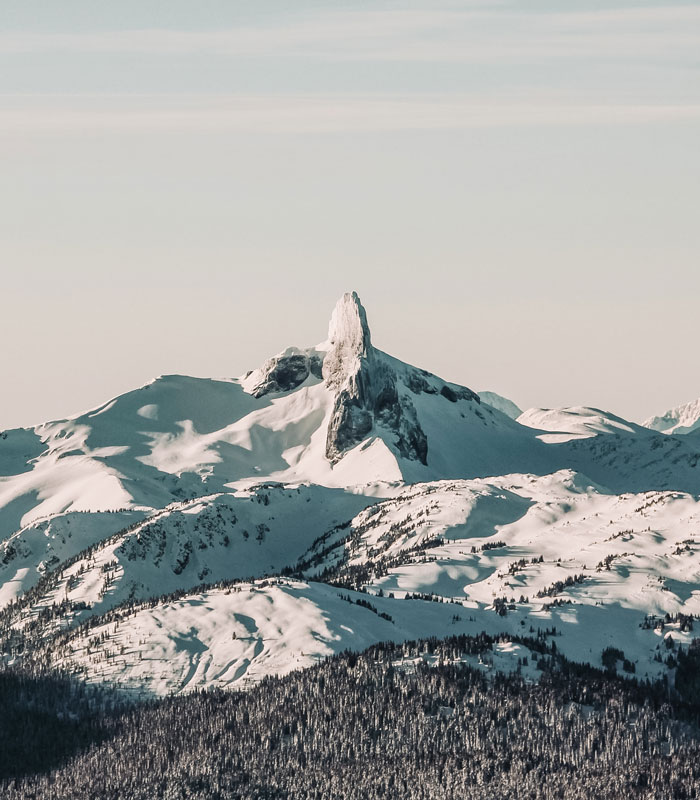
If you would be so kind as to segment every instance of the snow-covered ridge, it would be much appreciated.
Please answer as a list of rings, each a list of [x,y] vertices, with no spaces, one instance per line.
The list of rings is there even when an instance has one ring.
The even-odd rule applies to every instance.
[[[513,401],[494,392],[490,391],[480,391],[478,393],[482,403],[485,403],[503,413],[512,419],[517,419],[523,412]]]
[[[520,424],[549,433],[541,437],[546,442],[561,442],[579,438],[585,438],[603,434],[621,434],[643,433],[643,428],[622,418],[599,409],[586,407],[573,407],[560,409],[534,408],[524,412],[516,419]]]
[[[699,399],[686,403],[668,411],[662,415],[649,418],[643,424],[646,428],[665,433],[678,435],[691,433],[700,429],[700,397]]]

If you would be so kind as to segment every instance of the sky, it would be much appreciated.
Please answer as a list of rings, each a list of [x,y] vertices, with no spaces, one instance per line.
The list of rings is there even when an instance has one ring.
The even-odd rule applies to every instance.
[[[366,307],[375,345],[391,354],[473,389],[497,391],[524,408],[591,405],[637,421],[699,396],[700,193],[700,6],[695,3],[568,0],[295,3],[269,0],[62,0],[0,0],[0,430],[77,413],[164,373],[236,377],[289,345],[307,346],[324,340],[332,307],[342,292],[356,290]]]

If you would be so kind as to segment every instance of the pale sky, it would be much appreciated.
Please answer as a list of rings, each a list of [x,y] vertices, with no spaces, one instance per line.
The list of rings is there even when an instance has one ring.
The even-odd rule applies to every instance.
[[[218,377],[239,375],[290,344],[309,345],[324,339],[333,304],[344,291],[356,290],[363,298],[376,346],[457,383],[501,393],[522,406],[593,405],[637,421],[700,395],[698,360],[700,268],[700,4],[577,0],[319,3],[259,0],[133,0],[0,0],[0,337],[0,429],[61,417],[87,408],[167,372]]]

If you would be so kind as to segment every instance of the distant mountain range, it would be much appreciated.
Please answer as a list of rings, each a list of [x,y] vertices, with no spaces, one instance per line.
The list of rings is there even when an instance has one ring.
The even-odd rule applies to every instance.
[[[700,398],[670,410],[661,416],[652,417],[643,423],[650,429],[670,434],[677,434],[677,435],[694,433],[700,430]]]

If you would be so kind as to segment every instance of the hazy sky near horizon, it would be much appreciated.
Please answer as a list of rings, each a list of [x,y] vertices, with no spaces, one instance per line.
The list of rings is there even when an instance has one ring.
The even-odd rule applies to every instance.
[[[239,375],[290,344],[309,345],[324,339],[333,303],[346,290],[362,296],[377,347],[456,382],[505,394],[521,406],[593,405],[638,420],[699,396],[700,196],[700,6],[695,3],[574,0],[319,3],[225,0],[62,0],[0,0],[0,324],[0,429],[67,416],[168,372],[218,377]]]

